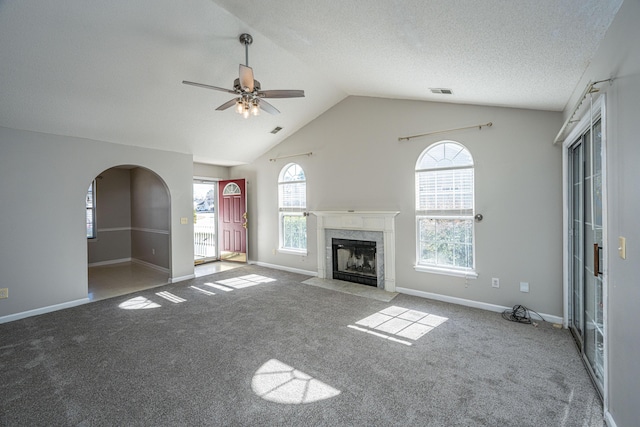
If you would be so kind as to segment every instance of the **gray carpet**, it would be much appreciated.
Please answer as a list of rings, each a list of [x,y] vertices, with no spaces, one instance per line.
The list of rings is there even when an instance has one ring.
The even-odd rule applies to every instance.
[[[80,426],[124,425],[307,426],[382,426],[405,425],[436,426],[602,426],[602,407],[578,355],[569,332],[542,324],[536,327],[504,321],[499,314],[400,294],[389,303],[301,284],[310,277],[251,265],[204,277],[0,325],[0,425],[15,426],[75,425]],[[155,294],[165,291],[185,301],[172,302]],[[253,274],[275,280],[268,281],[252,276],[230,282],[226,280]],[[210,286],[224,284],[227,290]],[[385,316],[393,319],[380,323]]]

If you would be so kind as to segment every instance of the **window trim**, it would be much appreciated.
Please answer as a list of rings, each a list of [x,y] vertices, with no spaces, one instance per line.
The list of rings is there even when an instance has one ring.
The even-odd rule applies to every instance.
[[[308,252],[308,242],[307,217],[306,213],[307,205],[307,185],[306,173],[300,164],[293,162],[284,165],[278,176],[278,240],[279,238],[277,252],[284,254],[301,255],[306,256]],[[284,226],[283,218],[285,215],[290,216],[302,216],[305,220],[305,231],[306,239],[305,248],[292,248],[284,246]],[[304,184],[304,206],[288,207],[281,207],[281,186],[288,185],[295,185],[297,184]],[[289,169],[296,166],[301,170],[305,178],[304,180],[294,180],[284,181],[284,175]]]
[[[476,248],[475,225],[475,162],[468,148],[459,142],[448,140],[443,140],[430,145],[421,152],[416,162],[416,167],[414,171],[415,215],[416,238],[415,247],[415,261],[414,270],[418,272],[423,272],[475,279],[479,276],[476,271]],[[421,262],[420,248],[420,219],[449,220],[462,220],[471,221],[472,226],[471,235],[471,243],[472,267],[460,267],[440,265],[432,263],[425,263]],[[419,209],[418,205],[420,196],[418,184],[418,180],[419,174],[427,172],[436,172],[456,170],[464,170],[471,169],[473,182],[472,189],[471,209],[455,209],[445,210]],[[471,163],[467,165],[459,165],[443,167],[425,168],[418,168],[424,156],[431,150],[442,144],[453,144],[460,147],[468,153],[471,159]]]
[[[423,272],[430,273],[439,274],[457,277],[462,277],[472,279],[477,279],[478,274],[474,269],[469,270],[448,268],[444,267],[438,267],[430,265],[416,264],[413,269],[418,272]]]

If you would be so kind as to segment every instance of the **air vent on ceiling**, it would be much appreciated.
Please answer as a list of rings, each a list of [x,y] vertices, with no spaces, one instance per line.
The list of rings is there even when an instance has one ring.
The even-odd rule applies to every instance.
[[[278,127],[280,126],[276,127],[269,133],[276,134],[283,129],[281,128],[283,127]]]
[[[452,90],[451,89],[443,88],[430,88],[430,91],[435,94],[445,94],[450,95],[452,94]]]

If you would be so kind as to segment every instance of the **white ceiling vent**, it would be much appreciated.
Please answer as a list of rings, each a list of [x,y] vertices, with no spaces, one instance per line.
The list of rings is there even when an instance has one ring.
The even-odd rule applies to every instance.
[[[282,127],[278,127],[280,126],[276,127],[269,133],[275,134],[278,133],[281,129],[282,131]]]
[[[451,89],[443,88],[430,88],[430,91],[435,94],[443,94],[450,95],[453,93]]]

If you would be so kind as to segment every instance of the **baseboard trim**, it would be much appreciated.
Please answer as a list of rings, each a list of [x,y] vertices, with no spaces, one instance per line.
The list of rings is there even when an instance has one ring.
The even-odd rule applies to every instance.
[[[0,324],[14,321],[34,316],[48,313],[81,305],[85,304],[90,302],[89,298],[83,298],[81,299],[75,300],[49,306],[39,308],[22,312],[4,316],[0,317]]]
[[[279,270],[311,276],[317,276],[319,272],[315,271],[311,271],[295,268],[262,262],[256,261],[248,261],[248,264],[254,264],[260,266],[274,269]]]
[[[156,270],[165,273],[169,274],[170,270],[167,268],[156,265],[139,259],[133,258],[131,258],[131,262],[139,264]]]
[[[122,263],[129,262],[133,261],[131,257],[127,258],[125,258],[109,260],[91,263],[88,264],[88,267],[92,267],[103,266]]]
[[[608,427],[617,427],[617,426],[612,416],[609,411],[605,411],[604,414],[604,419],[607,426]]]
[[[505,310],[512,309],[512,307],[508,307],[487,303],[439,294],[422,291],[406,288],[396,287],[396,292],[440,301],[450,303],[476,308],[482,309],[494,312],[502,312]],[[564,324],[562,317],[542,313],[538,313],[548,322],[553,323]]]
[[[178,277],[170,278],[170,283],[175,283],[179,282],[196,278],[195,274],[189,274],[191,275],[180,276]]]

